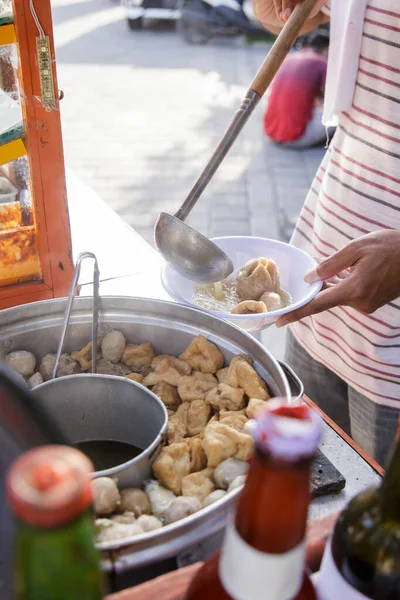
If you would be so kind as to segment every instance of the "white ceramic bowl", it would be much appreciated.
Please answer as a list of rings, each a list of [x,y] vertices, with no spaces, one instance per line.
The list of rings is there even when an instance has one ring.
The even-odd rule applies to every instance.
[[[316,267],[316,263],[313,258],[298,248],[279,241],[262,238],[239,236],[212,238],[213,242],[227,254],[234,264],[234,271],[231,277],[235,277],[238,269],[252,259],[263,257],[273,259],[280,269],[281,285],[292,297],[292,304],[285,308],[267,313],[251,315],[234,315],[228,312],[219,312],[200,309],[226,320],[247,331],[260,331],[274,324],[279,317],[307,304],[315,297],[322,287],[322,282],[308,284],[304,282],[304,275]],[[193,282],[180,275],[167,263],[163,268],[161,276],[163,285],[168,294],[176,301],[183,304],[198,307],[193,304]]]

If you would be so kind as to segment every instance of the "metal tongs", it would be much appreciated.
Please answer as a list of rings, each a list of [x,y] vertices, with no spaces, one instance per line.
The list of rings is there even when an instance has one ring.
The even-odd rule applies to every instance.
[[[59,364],[63,348],[76,290],[80,275],[82,262],[89,258],[94,260],[93,279],[93,296],[92,319],[92,365],[91,372],[96,374],[97,368],[97,353],[98,329],[100,302],[100,295],[99,291],[100,283],[100,273],[97,258],[92,252],[82,252],[77,259],[72,282],[68,298],[68,302],[64,317],[63,326],[55,361],[54,367],[52,373],[52,379],[55,379]]]

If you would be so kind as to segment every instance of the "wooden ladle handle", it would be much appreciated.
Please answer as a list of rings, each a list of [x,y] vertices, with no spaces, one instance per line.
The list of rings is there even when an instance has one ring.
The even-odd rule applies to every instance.
[[[296,5],[288,21],[283,28],[251,84],[250,89],[262,97],[268,88],[276,74],[279,68],[297,39],[303,27],[310,16],[312,10],[316,7],[318,0],[306,0]]]

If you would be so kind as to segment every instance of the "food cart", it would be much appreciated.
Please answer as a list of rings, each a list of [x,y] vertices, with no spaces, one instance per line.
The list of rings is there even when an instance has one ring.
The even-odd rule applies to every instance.
[[[28,0],[18,0],[0,27],[1,59],[1,85],[6,107],[5,113],[12,116],[2,129],[0,153],[4,192],[0,198],[0,310],[40,301],[66,297],[71,283],[74,261],[80,252],[88,250],[96,254],[101,272],[100,296],[118,296],[121,303],[133,296],[167,302],[172,300],[161,285],[160,273],[163,263],[159,255],[64,166],[59,109],[61,94],[57,86],[50,6],[50,0],[32,3]],[[164,541],[163,556],[156,561],[151,561],[150,554],[155,554],[153,546],[144,544],[140,549],[125,543],[102,552],[103,566],[116,590],[164,574],[160,580],[139,584],[132,592],[124,591],[115,600],[143,598],[159,593],[170,600],[180,597],[197,565],[165,576],[166,571],[201,561],[218,547],[221,539],[218,535],[209,540],[187,538],[182,545],[178,540],[184,533],[183,528]],[[313,501],[310,514],[309,543],[309,562],[314,569],[318,567],[320,544],[330,532],[336,515],[350,498],[366,487],[379,481],[382,470],[323,414],[327,427],[322,449],[325,456],[346,480],[346,487],[338,493],[335,487],[325,487],[324,493]],[[93,293],[92,273],[84,270],[80,282],[80,297],[91,297]],[[13,348],[13,336],[2,338],[3,354]],[[144,558],[141,565],[146,570],[138,574],[134,568],[138,561],[139,551]],[[31,311],[20,306],[21,323]],[[209,511],[211,521],[221,519]],[[317,411],[310,399],[305,399]]]

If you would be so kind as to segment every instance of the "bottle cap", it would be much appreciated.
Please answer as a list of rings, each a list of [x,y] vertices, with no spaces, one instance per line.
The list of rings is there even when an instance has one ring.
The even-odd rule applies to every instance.
[[[253,432],[253,436],[257,447],[261,450],[267,451],[274,457],[293,462],[313,455],[317,449],[323,430],[323,421],[317,413],[303,403],[297,403],[289,405],[283,399],[275,399],[268,402],[266,409],[258,414]]]
[[[46,528],[60,526],[76,517],[90,507],[93,501],[93,495],[91,483],[91,473],[95,471],[92,463],[84,454],[73,448],[65,446],[53,446],[49,445],[29,451],[20,456],[11,466],[7,479],[7,494],[9,503],[16,517],[22,521],[34,526]]]

